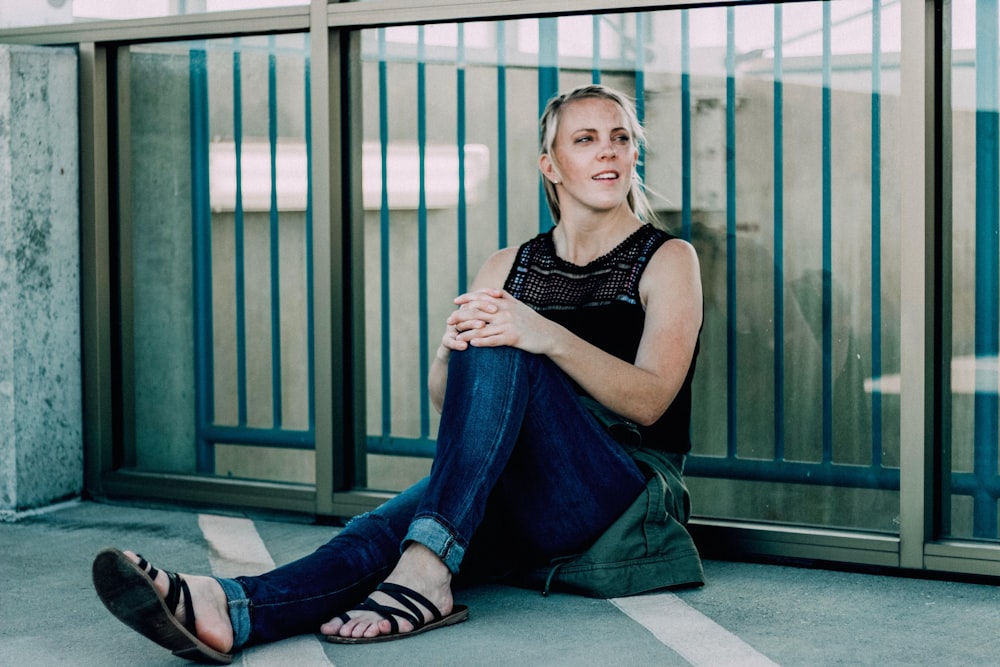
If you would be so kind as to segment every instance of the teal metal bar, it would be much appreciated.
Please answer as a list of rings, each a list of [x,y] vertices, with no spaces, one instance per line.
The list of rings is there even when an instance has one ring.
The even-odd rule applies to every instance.
[[[871,188],[871,302],[872,377],[878,378],[882,377],[882,357],[881,262],[881,126],[881,34],[882,0],[872,0],[872,70],[871,123],[872,127]],[[872,465],[880,466],[883,460],[882,425],[882,392],[872,392],[872,432],[871,455]]]
[[[1000,236],[1000,198],[997,193],[1000,176],[1000,124],[997,119],[1000,107],[998,43],[1000,39],[997,0],[979,0],[976,4],[976,227],[975,344],[976,359],[988,359],[1000,355],[1000,306],[997,293],[1000,282],[1000,258],[997,241]],[[974,398],[974,469],[976,484],[973,493],[973,537],[994,539],[997,535],[997,498],[987,490],[998,471],[998,410],[1000,406],[997,393],[977,391]]]
[[[736,96],[735,89],[735,12],[733,7],[727,7],[726,12],[727,37],[725,62],[726,70],[726,197],[726,279],[727,347],[727,456],[734,459],[737,455],[737,436],[738,432],[737,415],[737,365],[738,359],[736,326],[737,308],[736,204],[736,144],[735,121]]]
[[[696,477],[718,478],[764,482],[803,484],[813,486],[833,486],[841,488],[854,488],[899,491],[900,470],[896,468],[886,468],[840,464],[740,459],[690,455],[685,465],[685,475]],[[436,445],[434,440],[424,438],[374,437],[370,436],[367,441],[367,452],[386,455],[431,458]],[[969,479],[971,475],[955,475],[955,488],[963,492],[978,483]],[[990,488],[1000,496],[1000,480],[996,479]]]
[[[883,468],[842,464],[789,461],[776,461],[714,457],[691,455],[685,463],[685,475],[751,481],[871,489],[898,491],[900,482],[900,470],[896,468]]]
[[[680,38],[681,50],[681,78],[680,82],[681,98],[681,195],[682,218],[681,223],[681,236],[686,240],[691,241],[692,211],[692,121],[690,67],[690,29],[689,10],[685,9],[681,11],[681,34]]]
[[[315,442],[315,433],[314,429],[303,430],[254,428],[217,425],[211,425],[202,429],[202,436],[214,443],[237,443],[242,446],[246,445],[279,448],[308,450],[314,448]]]
[[[196,457],[196,471],[203,473],[213,473],[215,468],[213,447],[203,432],[214,420],[213,324],[212,305],[212,251],[209,170],[209,97],[206,50],[202,48],[191,50],[189,54],[189,82],[192,228],[194,324]]]
[[[239,45],[239,38],[234,38],[233,67],[233,126],[236,175],[236,192],[234,218],[235,304],[236,352],[237,374],[237,423],[242,426],[247,424],[247,358],[246,335],[245,262],[245,232],[242,181],[242,80],[241,55]]]
[[[505,22],[500,21],[496,25],[497,77],[497,145],[498,229],[498,248],[505,248],[508,244],[508,216],[507,199],[508,195],[507,168],[507,111],[506,42]]]
[[[634,74],[635,108],[640,125],[644,124],[645,116],[645,37],[646,13],[635,13]],[[640,154],[636,170],[640,179],[644,179],[645,171],[645,149],[643,148]]]
[[[378,71],[379,125],[381,190],[380,197],[380,264],[381,360],[381,420],[383,437],[388,437],[392,430],[392,420],[391,331],[389,314],[391,310],[390,241],[390,212],[388,194],[388,147],[389,143],[388,116],[387,50],[385,29],[381,28],[377,30],[379,54]]]
[[[271,181],[269,227],[270,242],[271,336],[272,413],[275,427],[280,428],[282,421],[282,379],[281,330],[280,232],[277,196],[277,127],[278,123],[277,110],[277,69],[276,56],[274,51],[275,38],[272,34],[269,38],[268,73],[268,122],[270,157],[270,175]]]
[[[833,433],[832,378],[832,180],[831,125],[831,8],[829,3],[823,3],[822,72],[822,284],[822,462],[832,462]]]
[[[312,166],[311,89],[311,61],[307,55],[304,61],[305,142],[307,165],[307,199],[305,217],[305,240],[306,288],[307,366],[308,426],[310,432],[315,433],[315,363],[314,344],[315,340],[314,325],[315,320],[314,311],[313,210],[312,202],[313,184]],[[309,53],[309,34],[305,38],[304,50]],[[311,441],[315,447],[315,438]]]
[[[773,67],[773,207],[773,310],[774,372],[774,414],[773,418],[774,440],[774,458],[779,461],[785,459],[785,399],[784,304],[784,232],[783,127],[783,7],[775,4],[773,11],[774,50]]]
[[[466,74],[464,25],[459,23],[458,29],[456,56],[456,138],[458,158],[458,175],[459,181],[457,215],[458,258],[458,293],[467,292],[468,269],[467,230],[467,206],[465,173],[466,125]]]
[[[388,435],[377,437],[369,436],[367,440],[367,451],[370,453],[383,455],[422,458],[431,458],[435,455],[436,447],[436,441],[426,437],[399,437]]]
[[[419,318],[418,351],[420,374],[420,431],[422,437],[428,437],[430,430],[430,404],[428,391],[425,379],[429,376],[428,293],[428,241],[426,187],[426,147],[427,143],[426,114],[427,107],[426,96],[426,62],[424,25],[418,26],[417,98],[417,136],[419,163],[418,238],[418,296]]]
[[[558,18],[540,18],[538,22],[539,44],[539,58],[537,79],[538,101],[538,116],[543,113],[548,101],[559,93],[558,50]],[[552,222],[546,201],[542,184],[539,179],[538,191],[539,203],[539,231],[543,232],[551,228]]]

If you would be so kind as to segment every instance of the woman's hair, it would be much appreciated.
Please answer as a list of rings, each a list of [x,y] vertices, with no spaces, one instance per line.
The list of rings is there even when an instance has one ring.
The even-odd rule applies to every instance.
[[[622,109],[626,118],[627,128],[637,149],[641,151],[645,143],[645,135],[633,103],[627,96],[609,87],[597,84],[590,84],[578,87],[551,99],[548,103],[540,119],[540,155],[550,155],[550,159],[556,162],[552,150],[558,129],[559,119],[564,108],[572,102],[584,99],[603,99],[612,101]],[[631,175],[631,185],[627,198],[627,203],[634,214],[643,222],[656,222],[656,216],[647,197],[645,187],[637,171],[633,169]],[[547,202],[554,222],[558,224],[561,217],[558,195],[554,185],[547,177],[542,179]]]

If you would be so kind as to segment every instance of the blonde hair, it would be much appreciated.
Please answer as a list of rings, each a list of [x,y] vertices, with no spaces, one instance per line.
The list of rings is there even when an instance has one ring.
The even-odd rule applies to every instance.
[[[628,129],[637,149],[641,151],[645,144],[645,134],[637,115],[634,104],[627,96],[609,87],[598,84],[589,84],[578,87],[551,99],[546,106],[539,123],[539,155],[548,155],[555,162],[552,150],[557,133],[560,115],[565,106],[574,101],[585,99],[605,99],[613,102],[621,108],[625,115]],[[633,168],[631,176],[631,185],[627,198],[627,203],[634,214],[643,222],[656,222],[656,216],[650,204],[644,184],[637,171]],[[558,195],[554,184],[548,179],[543,177],[542,181],[548,206],[555,224],[559,223],[561,216]]]

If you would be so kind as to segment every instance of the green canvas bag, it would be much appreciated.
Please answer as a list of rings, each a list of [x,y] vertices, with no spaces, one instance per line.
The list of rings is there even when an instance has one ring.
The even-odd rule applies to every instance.
[[[640,448],[629,453],[638,464],[652,474],[644,490],[624,513],[582,554],[558,560],[523,575],[517,585],[541,588],[544,595],[553,589],[592,597],[607,598],[634,595],[664,588],[703,585],[704,577],[700,556],[685,525],[690,517],[690,497],[682,476],[683,456]]]

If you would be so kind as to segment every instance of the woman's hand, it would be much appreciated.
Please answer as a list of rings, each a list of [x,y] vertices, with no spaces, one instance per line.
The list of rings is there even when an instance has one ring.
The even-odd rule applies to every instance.
[[[450,350],[465,350],[469,345],[469,332],[479,330],[486,326],[487,322],[486,318],[496,313],[498,309],[496,305],[489,300],[499,296],[502,291],[493,289],[485,289],[467,293],[455,298],[454,303],[459,307],[447,318],[445,332],[442,338],[442,346]],[[466,334],[463,339],[462,334]]]
[[[482,289],[460,295],[453,301],[458,307],[448,319],[443,344],[450,349],[459,350],[471,345],[477,347],[493,347],[506,346],[515,347],[535,354],[546,354],[553,339],[552,322],[518,300],[504,290],[494,289]]]
[[[498,312],[495,300],[502,298],[503,291],[490,286],[502,285],[512,266],[518,248],[510,247],[496,252],[488,258],[474,280],[470,292],[455,299],[454,303],[459,307],[447,318],[445,330],[431,367],[428,380],[431,402],[440,411],[447,382],[447,368],[451,351],[468,349],[470,332],[484,329],[488,323],[487,317],[491,317]],[[482,295],[478,300],[473,295]]]

